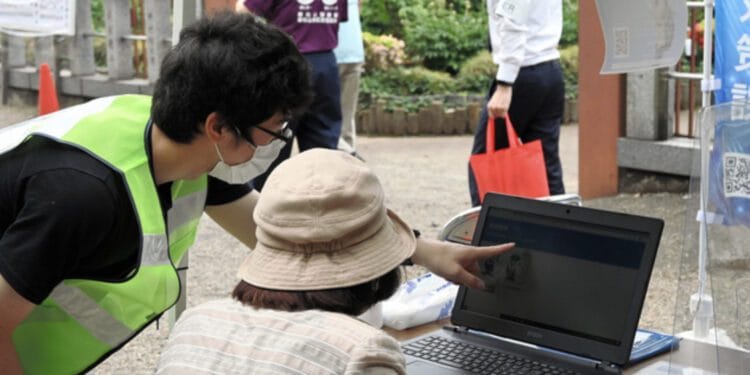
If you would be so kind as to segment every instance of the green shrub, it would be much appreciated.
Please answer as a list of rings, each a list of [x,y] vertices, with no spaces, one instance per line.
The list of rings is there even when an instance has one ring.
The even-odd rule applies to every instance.
[[[578,0],[563,0],[563,28],[560,43],[561,46],[566,46],[576,44],[578,43]]]
[[[403,27],[399,13],[402,8],[419,4],[424,5],[432,1],[437,1],[440,6],[450,9],[460,13],[468,11],[482,11],[485,7],[485,0],[361,0],[360,13],[363,31],[367,31],[377,35],[384,34],[392,35],[398,38],[403,38]]]
[[[94,60],[96,67],[107,68],[107,40],[104,38],[93,38]]]
[[[362,0],[360,11],[361,21],[363,30],[377,35],[384,34],[392,35],[398,38],[403,38],[403,29],[400,18],[398,16],[399,10],[413,2],[413,0]]]
[[[488,34],[486,16],[486,11],[468,11],[459,13],[435,2],[431,1],[426,5],[417,4],[402,8],[399,13],[404,29],[404,40],[406,44],[406,52],[416,60],[420,60],[425,67],[429,69],[448,72],[452,74],[457,73],[462,63],[469,57],[486,47]]]
[[[423,95],[443,93],[448,93],[454,90],[454,80],[450,75],[444,72],[435,71],[422,67],[415,67],[411,68],[401,69],[402,77],[400,80],[401,87],[405,89],[407,95]]]
[[[571,99],[577,98],[578,94],[578,55],[579,53],[577,44],[560,49],[560,58],[563,71],[563,75],[565,83],[566,98]]]
[[[367,96],[401,96],[420,95],[441,94],[453,92],[455,88],[454,81],[450,75],[444,72],[432,71],[422,67],[418,67],[408,68],[400,67],[391,69],[366,72],[360,84],[360,91]]]
[[[105,24],[104,15],[103,0],[91,0],[91,9],[92,25],[94,32],[101,33],[105,32]],[[94,50],[94,56],[95,66],[100,67],[107,67],[106,54],[106,38],[93,38]]]
[[[483,11],[483,9],[486,9],[486,5],[485,0],[445,0],[445,5],[451,9],[455,10],[457,12],[463,12],[472,10],[477,11]]]
[[[493,62],[491,53],[487,50],[482,50],[466,61],[462,66],[456,77],[456,85],[459,90],[474,93],[484,93],[488,90],[490,82],[497,72],[497,65]]]
[[[406,57],[404,50],[404,42],[390,35],[374,35],[368,32],[363,32],[363,38],[365,49],[365,70],[379,70],[386,69],[402,65]]]
[[[91,7],[92,25],[95,32],[103,32],[105,27],[104,17],[103,0],[91,0]]]

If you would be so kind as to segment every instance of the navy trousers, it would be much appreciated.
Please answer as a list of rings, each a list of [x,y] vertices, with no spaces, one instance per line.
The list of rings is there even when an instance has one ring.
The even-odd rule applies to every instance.
[[[310,80],[314,95],[313,101],[306,112],[289,124],[296,137],[300,152],[314,148],[336,149],[341,132],[342,118],[340,100],[340,88],[338,67],[333,51],[303,54],[311,68],[311,75]],[[279,155],[266,172],[253,180],[253,184],[256,190],[261,191],[269,174],[282,162],[290,157],[293,142],[289,142],[281,151]]]
[[[562,177],[562,170],[559,154],[559,137],[564,105],[565,88],[559,60],[552,60],[535,65],[521,68],[513,87],[511,104],[508,112],[515,130],[523,142],[541,139],[550,193],[552,195],[565,193]],[[482,110],[479,123],[477,127],[472,148],[471,154],[484,153],[486,148],[486,130],[488,118],[486,104]],[[507,148],[508,144],[504,120],[496,120],[496,148]],[[479,205],[480,201],[475,179],[469,166],[468,170],[469,190],[473,206]],[[494,93],[496,87],[493,79],[487,99]]]

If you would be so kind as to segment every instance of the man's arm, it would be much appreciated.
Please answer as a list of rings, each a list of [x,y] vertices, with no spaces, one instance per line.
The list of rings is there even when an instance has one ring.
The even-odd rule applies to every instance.
[[[510,106],[512,98],[512,85],[515,81],[524,59],[528,16],[528,9],[518,9],[522,6],[531,7],[530,0],[517,2],[516,13],[508,11],[506,7],[506,1],[502,0],[495,3],[495,8],[489,10],[489,16],[494,19],[490,24],[496,28],[495,32],[498,38],[498,42],[493,44],[494,61],[499,62],[498,70],[494,79],[502,83],[496,85],[495,91],[488,102],[487,107],[489,114],[493,117],[505,117]]]
[[[205,212],[217,223],[224,229],[250,248],[254,248],[257,240],[255,234],[256,225],[252,216],[253,212],[258,200],[259,193],[253,189],[251,192],[236,200],[222,205],[206,206]]]
[[[0,274],[0,367],[3,373],[12,374],[21,374],[22,371],[19,359],[12,341],[12,335],[16,327],[28,316],[35,306],[34,304],[21,297],[8,283]]]
[[[491,118],[505,117],[509,109],[512,97],[512,85],[497,84],[493,94],[490,98],[487,105],[488,112]]]

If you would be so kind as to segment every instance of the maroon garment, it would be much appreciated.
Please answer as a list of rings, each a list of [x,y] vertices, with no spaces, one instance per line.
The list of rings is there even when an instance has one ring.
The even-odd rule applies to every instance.
[[[338,23],[347,21],[347,0],[245,0],[244,5],[251,12],[264,18],[269,22],[279,27],[292,36],[301,53],[309,53],[331,51],[338,45]]]

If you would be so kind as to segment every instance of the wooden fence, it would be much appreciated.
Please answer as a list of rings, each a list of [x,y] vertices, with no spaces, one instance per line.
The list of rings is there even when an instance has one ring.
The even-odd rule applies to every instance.
[[[429,105],[423,107],[416,111],[409,112],[403,108],[397,108],[391,109],[387,99],[378,99],[365,108],[360,108],[357,113],[356,124],[358,134],[403,136],[410,135],[450,135],[473,134],[479,121],[482,108],[484,104],[484,98],[473,96],[466,96],[461,103],[456,103],[455,96],[447,96],[443,98],[434,98]],[[574,123],[578,122],[577,105],[577,100],[566,100],[563,116],[563,124]]]

